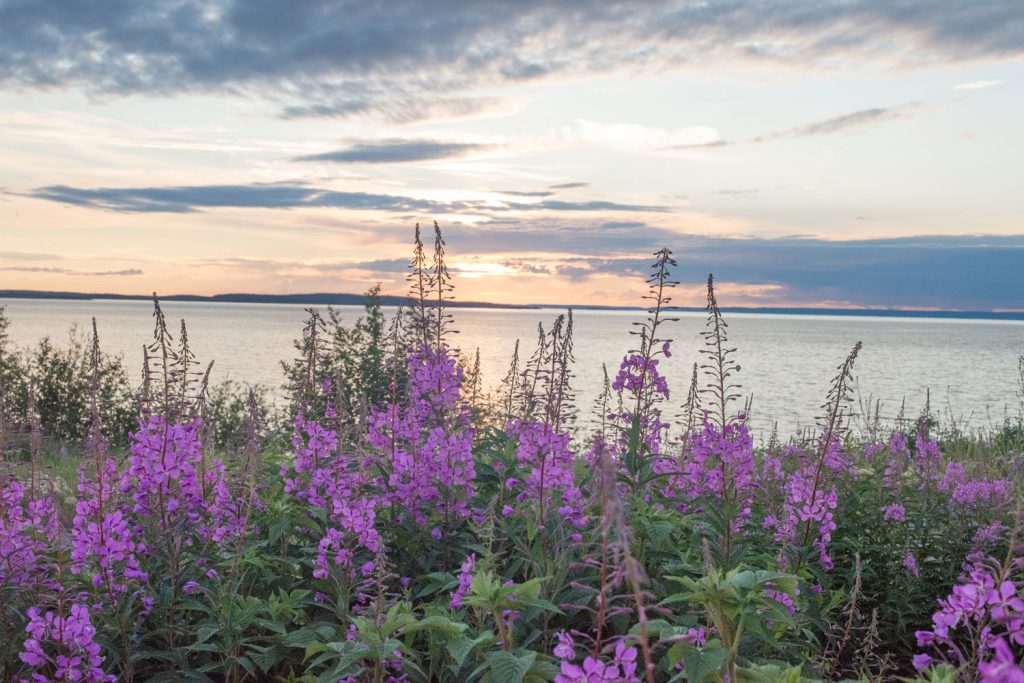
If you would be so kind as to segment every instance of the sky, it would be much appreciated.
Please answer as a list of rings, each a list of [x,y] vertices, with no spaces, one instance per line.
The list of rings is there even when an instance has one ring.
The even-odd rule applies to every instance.
[[[0,0],[0,289],[166,294],[360,292],[379,282],[386,293],[404,293],[414,225],[441,224],[459,299],[508,303],[638,305],[653,252],[668,246],[678,260],[676,304],[700,305],[708,272],[714,272],[722,305],[1024,310],[1024,4],[1017,0],[792,0],[637,2],[526,0],[514,2],[243,0]]]

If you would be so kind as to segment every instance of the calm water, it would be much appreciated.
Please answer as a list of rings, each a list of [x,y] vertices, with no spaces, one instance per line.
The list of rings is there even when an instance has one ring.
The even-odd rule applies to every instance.
[[[739,379],[745,394],[752,394],[754,432],[765,439],[776,421],[784,434],[813,424],[835,369],[858,339],[864,344],[854,372],[860,397],[882,400],[882,416],[894,419],[905,399],[907,416],[918,415],[930,389],[932,409],[945,422],[973,428],[989,428],[1021,412],[1016,358],[1024,352],[1024,322],[748,314],[727,315],[731,343],[738,347]],[[292,340],[300,334],[305,311],[298,305],[165,302],[163,306],[169,320],[186,319],[193,348],[201,361],[215,360],[214,383],[228,379],[278,388],[282,381],[279,360],[293,358]],[[56,344],[65,341],[72,323],[86,330],[92,317],[96,318],[104,351],[122,354],[130,371],[138,376],[142,360],[141,347],[152,338],[151,306],[148,302],[98,301],[0,300],[6,306],[14,344],[29,347],[48,335]],[[485,384],[493,389],[506,373],[516,338],[522,339],[522,356],[532,353],[538,321],[547,327],[561,311],[455,309],[456,345],[469,355],[479,348]],[[587,410],[600,390],[604,362],[613,376],[624,352],[632,347],[631,323],[643,316],[636,312],[575,312],[576,386],[579,406]],[[684,401],[692,364],[697,358],[704,315],[687,313],[668,326],[675,341],[673,358],[662,362],[677,406]],[[358,307],[338,307],[348,322],[363,312]]]

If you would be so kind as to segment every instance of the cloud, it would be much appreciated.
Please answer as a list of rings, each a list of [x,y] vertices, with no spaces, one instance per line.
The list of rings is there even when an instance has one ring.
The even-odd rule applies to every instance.
[[[31,252],[0,251],[0,259],[11,261],[43,261],[64,260],[61,256],[49,253]]]
[[[195,263],[201,267],[221,269],[225,268],[258,271],[262,273],[300,270],[320,274],[325,274],[349,271],[367,271],[380,274],[406,273],[409,269],[409,258],[361,260],[333,260],[315,259],[299,260],[235,257],[217,257],[215,258],[203,258]]]
[[[855,306],[884,307],[947,308],[969,310],[1021,309],[1019,292],[1024,291],[1024,271],[1013,264],[1024,262],[1024,236],[944,236],[835,241],[799,237],[754,239],[675,235],[650,228],[637,228],[633,233],[603,234],[606,241],[590,255],[506,257],[500,261],[506,268],[529,275],[563,277],[578,281],[600,276],[641,277],[649,272],[650,257],[645,255],[664,245],[672,249],[680,265],[671,274],[685,285],[700,285],[711,271],[719,281],[742,284],[759,292],[757,302],[764,305],[814,304],[823,301],[843,301]],[[532,244],[545,243],[547,235],[534,234]],[[620,257],[607,257],[607,253],[627,254]]]
[[[722,142],[717,130],[706,126],[694,126],[675,129],[664,129],[629,123],[602,123],[579,118],[573,126],[563,128],[560,132],[560,137],[565,140],[582,142],[588,145],[601,145],[626,151],[654,151],[695,147],[716,146]]]
[[[959,84],[955,86],[955,89],[960,90],[978,90],[992,88],[1004,84],[1004,81],[1000,80],[980,80],[982,81],[977,81]]]
[[[591,184],[587,182],[568,182],[564,183],[551,185],[550,184],[549,189],[555,190],[566,189],[572,189],[588,187]]]
[[[494,97],[430,97],[427,92],[412,91],[404,96],[396,95],[394,86],[371,93],[354,97],[344,88],[341,93],[333,90],[324,93],[311,103],[285,105],[279,115],[284,119],[325,118],[351,118],[358,117],[382,119],[390,123],[409,124],[427,120],[456,120],[476,116],[501,107],[502,100]],[[317,95],[305,90],[302,96],[307,97]]]
[[[338,163],[397,163],[456,158],[463,157],[471,153],[493,149],[492,145],[469,143],[443,142],[431,140],[384,140],[380,142],[357,143],[346,149],[332,152],[296,157],[295,161],[324,161]]]
[[[751,188],[747,189],[726,189],[715,191],[715,194],[729,197],[738,198],[751,197],[757,195],[759,191],[757,188]]]
[[[136,268],[117,270],[95,271],[84,271],[52,266],[7,266],[5,267],[0,267],[0,270],[27,273],[58,274],[74,276],[132,276],[145,275],[143,270]]]
[[[781,131],[772,132],[751,140],[756,143],[763,141],[784,138],[798,138],[832,134],[860,129],[869,125],[906,117],[908,110],[919,107],[920,103],[911,103],[892,107],[879,107],[866,109],[817,121]]]
[[[152,212],[187,213],[213,208],[344,208],[356,210],[385,211],[406,214],[454,214],[495,215],[502,212],[665,212],[667,207],[656,205],[624,204],[606,201],[577,201],[546,200],[538,202],[463,200],[443,201],[374,193],[337,191],[300,184],[275,183],[269,184],[122,188],[80,188],[58,185],[38,188],[29,193],[30,197],[72,205],[128,213],[148,213]]]
[[[527,191],[505,190],[494,190],[493,192],[497,194],[502,194],[511,196],[534,197],[546,197],[553,196],[556,192],[548,191]]]
[[[667,148],[670,149],[690,149],[711,148],[715,148],[728,146],[733,143],[723,139],[715,139],[711,141],[677,145]]]
[[[876,61],[903,66],[1019,57],[1024,51],[1024,9],[1018,0],[889,2],[882,0],[835,0],[698,3],[654,2],[637,5],[580,0],[570,6],[549,0],[500,3],[348,2],[235,0],[214,3],[197,0],[97,0],[87,3],[32,1],[0,4],[0,83],[37,89],[76,88],[95,96],[214,92],[259,96],[277,103],[284,116],[373,116],[394,121],[469,115],[494,103],[475,91],[544,78],[573,78],[625,70],[648,73],[695,64],[788,64],[807,69]]]

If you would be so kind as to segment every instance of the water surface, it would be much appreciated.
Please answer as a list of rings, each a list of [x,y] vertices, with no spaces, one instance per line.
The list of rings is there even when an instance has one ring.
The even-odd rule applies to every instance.
[[[766,438],[776,423],[783,434],[813,425],[833,374],[857,340],[864,342],[855,370],[858,394],[866,401],[882,401],[882,416],[893,420],[902,408],[909,418],[920,413],[930,393],[932,411],[947,425],[953,423],[966,428],[992,428],[1021,412],[1016,358],[1024,352],[1024,321],[1007,321],[734,313],[726,316],[731,345],[736,346],[743,394],[753,396],[752,424],[758,437]],[[215,360],[213,380],[263,384],[282,394],[280,361],[294,357],[293,340],[300,335],[305,313],[301,305],[164,302],[162,306],[176,333],[179,319],[187,319],[190,342],[201,361]],[[152,340],[152,305],[144,301],[72,300],[0,300],[11,320],[11,338],[17,346],[29,346],[48,336],[55,344],[66,341],[71,324],[85,331],[95,316],[103,350],[122,355],[134,378],[141,372],[143,345]],[[548,327],[561,310],[452,309],[459,333],[452,342],[469,356],[479,349],[485,385],[494,391],[506,373],[516,339],[521,339],[523,358],[532,353],[538,322]],[[644,313],[633,311],[575,311],[575,338],[577,404],[586,412],[601,389],[603,363],[613,377],[623,354],[637,342],[628,332]],[[669,414],[677,413],[685,397],[693,362],[698,359],[704,315],[684,312],[665,330],[674,340],[673,357],[661,363],[672,390]],[[361,307],[337,307],[349,324],[363,312]]]

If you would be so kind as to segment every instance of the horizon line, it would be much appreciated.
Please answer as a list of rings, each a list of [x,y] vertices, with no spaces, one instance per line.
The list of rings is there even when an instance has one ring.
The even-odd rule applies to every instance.
[[[87,301],[94,300],[125,301],[152,300],[154,296],[163,301],[214,303],[310,305],[364,305],[368,295],[342,292],[318,292],[271,294],[232,292],[208,295],[178,294],[173,295],[96,293],[50,290],[34,290],[8,289],[0,291],[0,299]],[[820,305],[781,306],[722,306],[721,310],[728,312],[746,313],[852,316],[999,320],[1024,321],[1024,309],[1003,309],[981,310]],[[445,303],[452,308],[478,308],[527,310],[568,308],[578,310],[643,311],[648,309],[642,306],[618,306],[594,304],[508,304],[480,301],[453,301]],[[403,305],[410,298],[405,295],[377,294],[383,306]],[[703,306],[673,306],[673,310],[688,312],[705,311]]]

